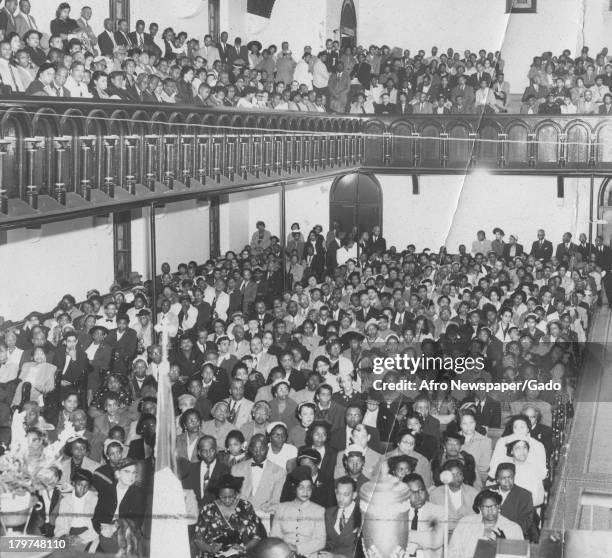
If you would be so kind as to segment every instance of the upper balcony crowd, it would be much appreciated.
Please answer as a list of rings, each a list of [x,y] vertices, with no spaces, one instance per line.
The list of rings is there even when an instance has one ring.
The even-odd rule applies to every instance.
[[[0,13],[0,94],[5,97],[38,96],[110,99],[140,103],[178,104],[242,109],[394,115],[423,114],[469,114],[518,112],[526,114],[612,114],[612,64],[605,48],[592,59],[586,46],[575,60],[568,49],[558,56],[548,52],[534,59],[528,75],[530,83],[521,98],[522,104],[510,102],[510,85],[504,78],[504,62],[499,52],[440,50],[434,46],[429,54],[376,45],[341,48],[339,42],[328,39],[323,50],[317,51],[309,44],[294,53],[287,41],[266,48],[257,40],[246,41],[223,32],[216,44],[211,35],[205,35],[202,43],[185,32],[167,28],[161,32],[158,23],[139,20],[131,32],[126,20],[105,19],[103,30],[91,27],[92,7],[83,7],[78,19],[73,19],[70,4],[61,3],[51,24],[37,21],[31,13],[30,0],[7,0]]]

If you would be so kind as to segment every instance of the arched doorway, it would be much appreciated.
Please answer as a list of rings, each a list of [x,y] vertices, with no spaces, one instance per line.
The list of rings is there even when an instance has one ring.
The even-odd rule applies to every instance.
[[[352,47],[356,46],[357,42],[357,21],[356,12],[353,0],[344,0],[341,13],[340,28],[340,40],[341,48]]]
[[[332,187],[330,193],[330,230],[335,220],[341,224],[341,230],[349,232],[356,226],[359,234],[365,231],[371,232],[373,226],[382,226],[382,190],[379,183],[373,175],[354,173],[337,178]]]
[[[604,241],[604,245],[612,246],[612,177],[608,177],[603,180],[599,190],[598,203],[598,215],[597,234],[603,236]]]

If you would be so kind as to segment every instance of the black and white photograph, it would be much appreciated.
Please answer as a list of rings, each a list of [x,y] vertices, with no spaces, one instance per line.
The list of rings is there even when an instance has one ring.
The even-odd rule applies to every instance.
[[[0,555],[4,558],[438,558],[610,558],[612,554],[612,184],[612,2],[608,0],[427,0],[0,0]]]

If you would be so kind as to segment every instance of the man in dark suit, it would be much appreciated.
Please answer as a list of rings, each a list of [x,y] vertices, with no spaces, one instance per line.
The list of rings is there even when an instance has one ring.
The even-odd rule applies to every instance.
[[[240,292],[242,296],[242,311],[245,315],[249,315],[254,310],[254,306],[257,296],[257,283],[252,280],[252,274],[250,269],[244,269],[242,275],[242,280],[239,287]]]
[[[115,476],[118,484],[109,485],[106,489],[99,493],[98,500],[92,519],[92,523],[95,530],[100,536],[99,549],[105,553],[116,554],[119,548],[116,530],[110,537],[106,527],[113,524],[115,518],[129,521],[140,532],[146,513],[147,494],[145,489],[135,483],[137,474],[136,460],[127,458],[120,461],[115,471]],[[117,493],[123,493],[122,499],[118,501]]]
[[[333,479],[323,475],[320,470],[321,456],[316,449],[304,447],[299,452],[296,461],[298,467],[306,468],[309,472],[313,483],[311,501],[325,508],[337,505],[336,504]],[[280,502],[287,502],[295,499],[295,487],[292,479],[287,478],[283,486]]]
[[[369,299],[366,293],[361,293],[360,297],[360,301],[361,307],[356,313],[356,318],[358,322],[366,323],[372,319],[378,319],[379,313],[371,304]]]
[[[603,98],[603,102],[599,107],[599,114],[610,115],[612,115],[612,95],[610,94],[605,94]]]
[[[115,48],[117,44],[115,40],[115,36],[113,26],[113,20],[109,18],[104,20],[104,30],[98,37],[98,46],[101,52],[101,56],[112,56]]]
[[[580,254],[583,262],[588,262],[590,258],[590,254],[594,252],[595,248],[588,240],[586,234],[582,233],[579,236],[579,242],[576,247],[576,252]]]
[[[197,310],[196,327],[201,326],[207,327],[210,325],[212,314],[212,308],[210,304],[204,300],[204,293],[199,287],[194,290],[194,300],[193,307]]]
[[[250,318],[252,320],[257,320],[259,325],[259,329],[263,331],[266,325],[274,320],[274,318],[266,309],[266,303],[260,299],[256,301],[254,311]]]
[[[371,73],[371,65],[366,62],[366,55],[362,53],[358,58],[358,62],[353,68],[350,75],[351,79],[356,78],[362,86],[366,89],[370,89]]]
[[[135,357],[138,344],[138,340],[136,331],[128,327],[129,321],[129,317],[125,314],[119,314],[116,319],[117,323],[117,329],[112,330],[106,338],[106,342],[113,348],[113,360],[111,363],[111,369],[115,372],[127,375],[131,365],[132,361]]]
[[[612,309],[612,272],[612,251],[610,247],[603,245],[603,236],[597,236],[595,242],[595,260],[597,265],[601,267],[602,271],[605,271],[606,273],[602,280],[603,285],[609,305]]]
[[[248,66],[249,61],[248,56],[248,51],[247,47],[242,44],[242,40],[239,36],[234,39],[234,44],[230,45],[230,49],[228,53],[228,59],[229,63],[233,65],[236,60],[240,59]]]
[[[380,226],[377,225],[372,228],[372,231],[368,246],[369,255],[377,251],[382,254],[387,250],[386,241],[381,235],[381,231]]]
[[[466,399],[463,403],[469,403],[473,409],[476,417],[477,425],[488,428],[501,428],[501,407],[500,402],[487,395],[485,390],[475,390],[472,396]]]
[[[480,63],[476,63],[476,73],[471,75],[469,83],[474,90],[478,89],[482,80],[486,81],[488,86],[491,82],[491,78],[490,74],[484,71],[484,66]]]
[[[537,260],[542,259],[540,260],[548,261],[552,258],[553,248],[552,243],[545,239],[545,231],[541,228],[537,233],[538,240],[533,242],[530,255],[534,257]]]
[[[347,475],[336,480],[335,485],[335,492],[338,505],[327,509],[325,513],[326,541],[325,550],[335,555],[349,557],[355,556],[359,529],[361,524],[361,515],[358,503],[356,501],[358,494],[355,481]]]
[[[559,261],[563,260],[565,255],[569,261],[570,257],[571,258],[576,251],[577,245],[571,241],[572,237],[572,233],[567,232],[563,234],[562,243],[558,244],[556,249],[555,256]]]
[[[152,47],[153,42],[149,34],[145,33],[145,22],[142,20],[138,20],[136,23],[136,30],[128,34],[128,37],[134,46],[138,48],[142,51],[147,51]]]
[[[80,404],[86,404],[86,389],[87,369],[88,363],[86,354],[78,344],[78,339],[77,334],[73,331],[68,331],[64,337],[64,344],[59,346],[55,356],[54,364],[58,367],[55,376],[55,388],[52,399],[56,407],[59,407],[59,403],[63,400],[63,395],[70,391],[76,391],[79,395]]]
[[[394,115],[397,113],[397,109],[396,105],[390,102],[390,95],[387,93],[383,93],[381,96],[381,104],[375,104],[375,114],[382,115]]]
[[[221,62],[224,66],[228,63],[232,49],[232,45],[228,44],[228,33],[224,30],[220,35],[220,41],[216,45],[217,50],[218,50]]]
[[[185,475],[182,480],[183,488],[187,490],[193,490],[200,510],[205,505],[214,501],[215,497],[214,490],[215,484],[222,476],[231,472],[229,467],[221,462],[217,461],[217,446],[215,438],[211,436],[205,435],[198,440],[197,447],[198,463],[189,463]]]
[[[339,452],[344,451],[349,444],[352,431],[357,425],[362,423],[363,417],[363,412],[361,407],[353,406],[349,406],[346,410],[344,420],[345,426],[333,430],[330,434],[330,446]],[[369,435],[368,447],[373,450],[379,452],[381,448],[380,436],[377,429],[366,425],[366,429]]]
[[[514,463],[502,463],[497,467],[496,474],[496,479],[498,486],[498,491],[502,496],[503,499],[500,511],[503,516],[521,526],[524,535],[526,539],[531,540],[537,539],[537,528],[534,522],[534,514],[533,499],[531,493],[527,490],[514,484],[516,469]]]
[[[118,23],[118,28],[114,35],[115,43],[119,46],[124,46],[129,49],[135,46],[129,36],[129,29],[127,20],[121,19]]]

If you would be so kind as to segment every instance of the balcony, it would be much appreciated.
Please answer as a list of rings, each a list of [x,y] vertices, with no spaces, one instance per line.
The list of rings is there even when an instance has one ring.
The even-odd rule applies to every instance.
[[[0,168],[0,230],[189,199],[205,199],[222,194],[302,180],[314,180],[361,170],[383,173],[414,174],[462,174],[480,169],[504,174],[605,175],[612,173],[612,120],[595,116],[571,116],[545,117],[520,115],[371,117],[295,112],[251,112],[162,105],[135,105],[87,101],[76,104],[70,99],[31,98],[5,101],[1,109]]]
[[[364,167],[379,172],[388,172],[428,174],[432,173],[453,174],[482,169],[497,173],[521,174],[584,175],[608,175],[612,170],[612,119],[604,117],[571,115],[559,116],[531,116],[503,114],[499,115],[438,116],[418,115],[403,117],[369,117],[364,124],[363,132],[366,137],[365,160]]]
[[[365,145],[360,132],[363,123],[360,119],[322,114],[228,111],[181,106],[123,105],[112,102],[80,102],[76,107],[73,101],[37,99],[6,101],[1,110],[0,167],[0,229],[12,228],[181,200],[202,198],[289,181],[332,176],[356,170],[363,164]]]

